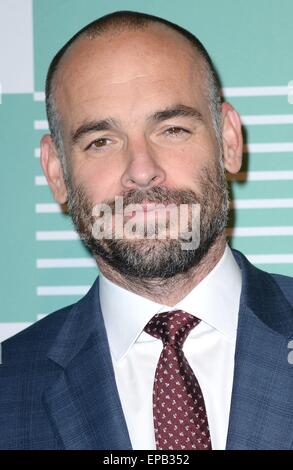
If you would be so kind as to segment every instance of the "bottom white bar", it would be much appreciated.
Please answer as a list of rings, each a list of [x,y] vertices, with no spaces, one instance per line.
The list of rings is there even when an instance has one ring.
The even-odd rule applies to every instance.
[[[32,324],[29,322],[17,322],[13,323],[0,323],[0,342],[1,342],[10,337],[16,334],[22,330],[30,326]]]
[[[243,227],[227,228],[226,232],[228,236],[241,237],[247,237],[268,236],[266,237],[275,236],[293,236],[293,226],[281,226],[279,227],[275,226],[270,227]]]
[[[77,286],[38,286],[37,289],[37,296],[62,296],[81,295],[85,295],[88,291],[90,288],[90,286],[86,286],[82,285],[81,286],[75,285]]]
[[[247,255],[247,257],[251,263],[258,264],[293,264],[293,254],[264,254],[262,255]]]
[[[59,258],[61,259],[37,259],[37,263],[36,264],[37,268],[88,268],[97,267],[97,265],[94,259],[90,258],[69,258],[65,259]]]
[[[37,321],[38,321],[44,318],[49,314],[47,313],[40,313],[38,314],[37,315]]]

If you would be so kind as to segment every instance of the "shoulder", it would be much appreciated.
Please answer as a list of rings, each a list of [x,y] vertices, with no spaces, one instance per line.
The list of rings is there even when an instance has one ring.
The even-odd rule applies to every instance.
[[[1,344],[2,354],[2,365],[16,364],[37,363],[41,363],[53,349],[58,355],[58,351],[74,349],[77,343],[84,341],[96,327],[101,325],[102,322],[99,304],[99,296],[98,277],[87,294],[75,303],[50,314],[14,336],[8,339]]]
[[[289,304],[293,305],[293,277],[280,274],[270,273],[254,266],[245,256],[245,255],[237,250],[233,249],[232,251],[245,279],[245,285],[249,284],[250,292],[254,291],[255,295],[259,297],[265,294],[271,296],[274,292],[274,295],[284,296]]]
[[[20,356],[22,362],[37,355],[39,359],[45,356],[53,343],[54,343],[59,332],[68,317],[70,316],[73,309],[76,304],[73,304],[52,313],[48,315],[12,337],[6,340],[1,344],[2,354],[2,363],[20,362]]]

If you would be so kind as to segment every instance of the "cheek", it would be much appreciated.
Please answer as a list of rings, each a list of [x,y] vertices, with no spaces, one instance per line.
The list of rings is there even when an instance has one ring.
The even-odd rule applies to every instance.
[[[73,170],[73,180],[75,186],[82,185],[90,199],[98,203],[111,199],[121,191],[119,188],[119,171],[114,165],[107,162],[92,160],[75,166]]]
[[[201,144],[203,145],[195,145],[192,151],[182,153],[180,163],[174,164],[169,170],[168,176],[169,186],[175,188],[175,187],[184,189],[185,188],[193,190],[197,193],[201,191],[201,182],[206,169],[214,169],[217,156],[216,150],[213,146]]]
[[[194,181],[196,177],[204,167],[209,166],[215,161],[216,149],[212,143],[207,140],[203,140],[194,142],[187,146],[171,151],[166,161],[165,159],[166,172],[170,180],[187,182]]]

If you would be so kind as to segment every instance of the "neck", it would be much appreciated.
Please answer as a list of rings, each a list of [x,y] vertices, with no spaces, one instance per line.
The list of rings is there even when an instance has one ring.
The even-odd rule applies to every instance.
[[[97,259],[100,270],[104,276],[117,285],[128,290],[158,303],[172,307],[178,303],[182,299],[205,278],[218,262],[223,255],[226,245],[226,239],[224,234],[217,239],[208,252],[198,265],[191,268],[188,272],[179,274],[171,278],[167,279],[156,278],[154,279],[130,279],[118,272],[106,263],[100,258]]]

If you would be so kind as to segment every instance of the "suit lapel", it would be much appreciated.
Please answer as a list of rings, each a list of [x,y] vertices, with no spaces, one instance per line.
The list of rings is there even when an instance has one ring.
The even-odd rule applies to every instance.
[[[57,364],[60,371],[58,378],[53,380],[44,397],[44,402],[53,427],[63,443],[65,449],[132,449],[116,385],[106,333],[99,303],[98,280],[94,285],[85,298],[75,305],[69,315],[62,329],[54,346],[48,356]]]
[[[288,362],[288,342],[293,330],[293,315],[292,308],[272,276],[257,269],[248,263],[245,258],[236,253],[236,258],[242,270],[243,285],[242,290],[236,348],[234,378],[229,427],[226,449],[291,449],[293,444],[293,371],[292,366]]]

